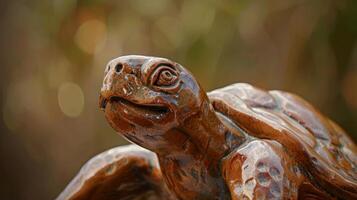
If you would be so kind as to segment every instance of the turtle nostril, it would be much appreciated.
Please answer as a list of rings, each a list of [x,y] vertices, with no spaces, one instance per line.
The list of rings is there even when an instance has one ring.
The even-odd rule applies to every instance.
[[[118,74],[119,73],[122,71],[123,67],[124,66],[120,63],[119,63],[115,66],[115,70]]]

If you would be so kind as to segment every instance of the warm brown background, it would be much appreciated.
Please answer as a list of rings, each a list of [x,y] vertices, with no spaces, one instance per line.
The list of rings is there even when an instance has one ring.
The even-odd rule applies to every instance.
[[[210,0],[200,1],[188,0],[184,1],[152,0],[105,1],[97,0],[86,1],[74,0],[33,1],[19,0],[1,3],[0,14],[1,73],[0,86],[0,199],[53,199],[66,185],[87,159],[102,151],[125,143],[107,124],[97,106],[98,93],[101,83],[105,64],[112,58],[127,54],[153,55],[170,58],[189,68],[207,90],[212,89],[236,82],[247,82],[269,89],[282,89],[296,93],[306,98],[357,138],[357,0],[271,0],[267,1],[253,0],[220,1]]]

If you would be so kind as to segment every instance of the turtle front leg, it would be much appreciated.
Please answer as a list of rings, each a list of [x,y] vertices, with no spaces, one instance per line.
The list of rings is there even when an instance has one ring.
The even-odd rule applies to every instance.
[[[299,165],[293,158],[289,156],[282,145],[276,141],[268,140],[254,140],[234,151],[222,160],[222,174],[230,191],[232,200],[247,199],[295,199],[310,199],[323,200],[336,199],[329,195],[326,191],[320,190],[304,175]]]
[[[95,199],[108,200],[121,199],[125,200],[142,199],[149,199],[153,200],[158,199],[174,199],[170,194],[163,180],[156,156],[154,153],[134,145],[128,145],[128,146],[113,148],[96,156],[87,162],[76,176],[59,196],[56,200],[80,200]]]

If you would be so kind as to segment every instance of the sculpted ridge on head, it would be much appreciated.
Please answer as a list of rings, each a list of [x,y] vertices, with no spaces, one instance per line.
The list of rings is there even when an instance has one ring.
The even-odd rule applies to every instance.
[[[108,64],[105,70],[105,76],[100,96],[100,106],[105,112],[106,117],[113,128],[129,140],[147,148],[152,149],[147,143],[147,139],[155,137],[162,137],[167,131],[178,127],[189,117],[201,111],[201,107],[204,102],[209,102],[206,94],[191,74],[179,64],[164,58],[140,56],[123,56],[112,60]],[[156,138],[158,143],[160,138]]]

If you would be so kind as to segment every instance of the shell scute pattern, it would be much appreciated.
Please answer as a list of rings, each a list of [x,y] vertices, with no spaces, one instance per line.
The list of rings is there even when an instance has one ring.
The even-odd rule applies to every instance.
[[[297,175],[286,167],[289,164],[297,165],[295,164],[282,149],[282,145],[274,141],[264,140],[254,140],[245,146],[234,151],[223,160],[223,168],[227,167],[235,163],[234,166],[246,166],[244,167],[229,168],[222,174],[229,184],[228,186],[231,192],[235,194],[234,198],[239,199],[280,199],[283,197],[289,197],[292,199],[297,198],[297,194],[290,191],[297,191],[297,186],[300,185],[304,177],[300,174]],[[296,181],[294,184],[286,184],[290,179]],[[234,177],[234,174],[241,174],[241,177]],[[297,178],[291,179],[292,175]],[[243,157],[246,159],[239,159]]]
[[[357,186],[357,157],[351,152],[356,152],[357,148],[352,141],[342,129],[332,121],[324,116],[310,104],[301,98],[291,93],[280,91],[265,91],[247,84],[236,84],[207,93],[215,110],[227,116],[238,125],[248,132],[249,135],[262,139],[269,139],[277,141],[283,145],[287,150],[289,155],[293,157],[308,170],[308,173],[312,174],[319,184],[324,187],[334,188],[333,194],[341,192],[354,196],[356,192],[354,190]],[[332,179],[338,186],[330,185]]]

